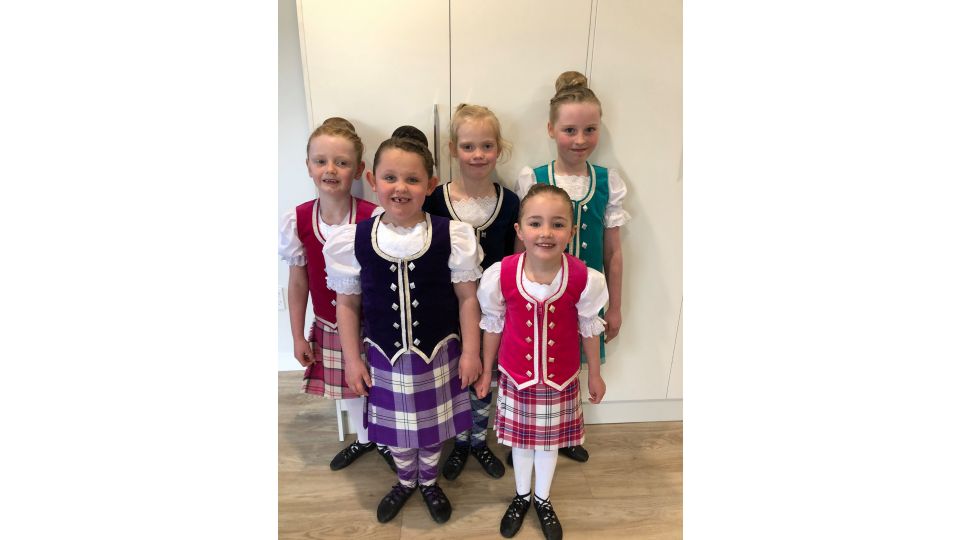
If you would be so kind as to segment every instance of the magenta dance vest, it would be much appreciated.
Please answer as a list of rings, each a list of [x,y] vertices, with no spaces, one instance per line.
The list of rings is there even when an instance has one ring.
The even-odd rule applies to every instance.
[[[576,305],[587,284],[587,268],[584,262],[564,252],[560,286],[557,292],[542,302],[527,293],[522,286],[522,271],[525,252],[505,257],[501,262],[500,285],[506,307],[504,328],[498,357],[499,369],[509,377],[520,390],[541,382],[557,390],[563,390],[576,378],[580,370],[580,340]]]
[[[315,316],[322,322],[332,328],[336,328],[336,292],[327,288],[326,279],[325,263],[322,251],[326,240],[321,233],[319,198],[296,206],[297,234],[304,247],[310,294]],[[374,204],[352,196],[352,201],[348,223],[353,224],[368,219],[376,208]]]

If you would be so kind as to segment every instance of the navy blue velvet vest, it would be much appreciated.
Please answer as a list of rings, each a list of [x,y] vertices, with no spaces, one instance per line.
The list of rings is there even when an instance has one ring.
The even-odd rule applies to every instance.
[[[513,254],[516,235],[513,225],[517,222],[519,209],[519,198],[514,192],[503,187],[498,183],[494,183],[497,194],[497,206],[492,216],[484,223],[474,228],[478,241],[484,252],[484,257],[480,265],[484,270],[494,263],[502,260],[505,256]],[[426,199],[423,206],[425,212],[461,221],[456,215],[449,193],[449,182],[436,189]]]
[[[355,253],[360,266],[363,317],[366,341],[380,350],[392,364],[405,352],[414,352],[429,363],[446,339],[459,336],[459,304],[451,282],[449,259],[451,252],[449,229],[450,219],[427,214],[428,231],[425,249],[407,258],[394,258],[381,251],[375,238],[381,215],[356,224]]]

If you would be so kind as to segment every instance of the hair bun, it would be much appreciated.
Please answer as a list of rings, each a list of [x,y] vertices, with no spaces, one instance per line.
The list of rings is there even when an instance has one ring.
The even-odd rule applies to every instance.
[[[340,117],[331,117],[324,120],[320,127],[332,127],[344,129],[356,134],[356,130],[352,123],[345,119]]]
[[[580,86],[587,87],[588,83],[588,80],[585,75],[577,71],[567,71],[560,74],[556,80],[555,85],[556,92],[559,93],[564,90],[571,88]]]
[[[409,139],[422,144],[426,147],[429,147],[429,142],[425,134],[416,127],[408,125],[404,125],[395,129],[392,134],[392,137],[396,138]]]

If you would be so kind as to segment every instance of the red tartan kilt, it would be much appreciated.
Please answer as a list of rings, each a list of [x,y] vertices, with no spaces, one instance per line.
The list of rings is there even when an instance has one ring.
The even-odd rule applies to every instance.
[[[313,347],[315,362],[306,368],[301,388],[302,392],[332,399],[348,399],[358,397],[356,393],[349,388],[345,380],[345,374],[340,340],[338,330],[328,327],[319,321],[315,321],[311,328],[308,340]],[[363,350],[360,356],[363,360]]]
[[[498,380],[497,409],[494,426],[498,440],[502,444],[517,448],[544,450],[550,450],[582,444],[584,439],[583,418],[578,378],[574,380],[562,392],[540,383],[519,391],[510,379],[501,373]]]

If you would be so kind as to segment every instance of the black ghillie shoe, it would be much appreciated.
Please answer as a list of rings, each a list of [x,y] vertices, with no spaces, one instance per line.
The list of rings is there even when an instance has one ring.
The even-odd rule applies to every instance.
[[[362,444],[356,441],[339,452],[338,452],[330,463],[331,470],[339,470],[348,466],[352,463],[359,457],[365,453],[372,450],[377,445],[371,442],[366,444]]]
[[[451,504],[438,484],[427,486],[420,485],[420,491],[432,518],[436,522],[441,524],[445,522],[450,518],[452,511]]]
[[[397,482],[392,488],[390,492],[382,499],[378,506],[377,513],[377,518],[380,523],[385,523],[390,521],[397,515],[411,495],[415,491],[415,487],[407,487]]]
[[[503,476],[505,472],[505,468],[503,464],[491,451],[488,446],[484,445],[470,448],[470,452],[480,463],[485,472],[490,476],[494,478],[499,478]]]
[[[526,496],[517,494],[511,502],[501,521],[500,528],[500,532],[502,536],[509,538],[513,537],[518,532],[522,525],[525,516],[531,504],[530,500],[526,498],[530,496],[529,492]]]
[[[589,455],[586,449],[580,445],[569,447],[559,449],[559,454],[563,455],[578,462],[585,462],[589,459]]]
[[[540,524],[546,540],[562,540],[563,533],[561,525],[549,499],[541,503],[538,499],[534,501],[534,506],[538,516]]]
[[[447,459],[443,467],[442,474],[448,480],[454,480],[460,475],[465,465],[469,451],[469,446],[457,446],[455,445],[453,450]]]
[[[378,453],[382,456],[384,460],[393,472],[395,473],[397,472],[397,468],[391,452],[388,447],[378,445],[377,448]]]

